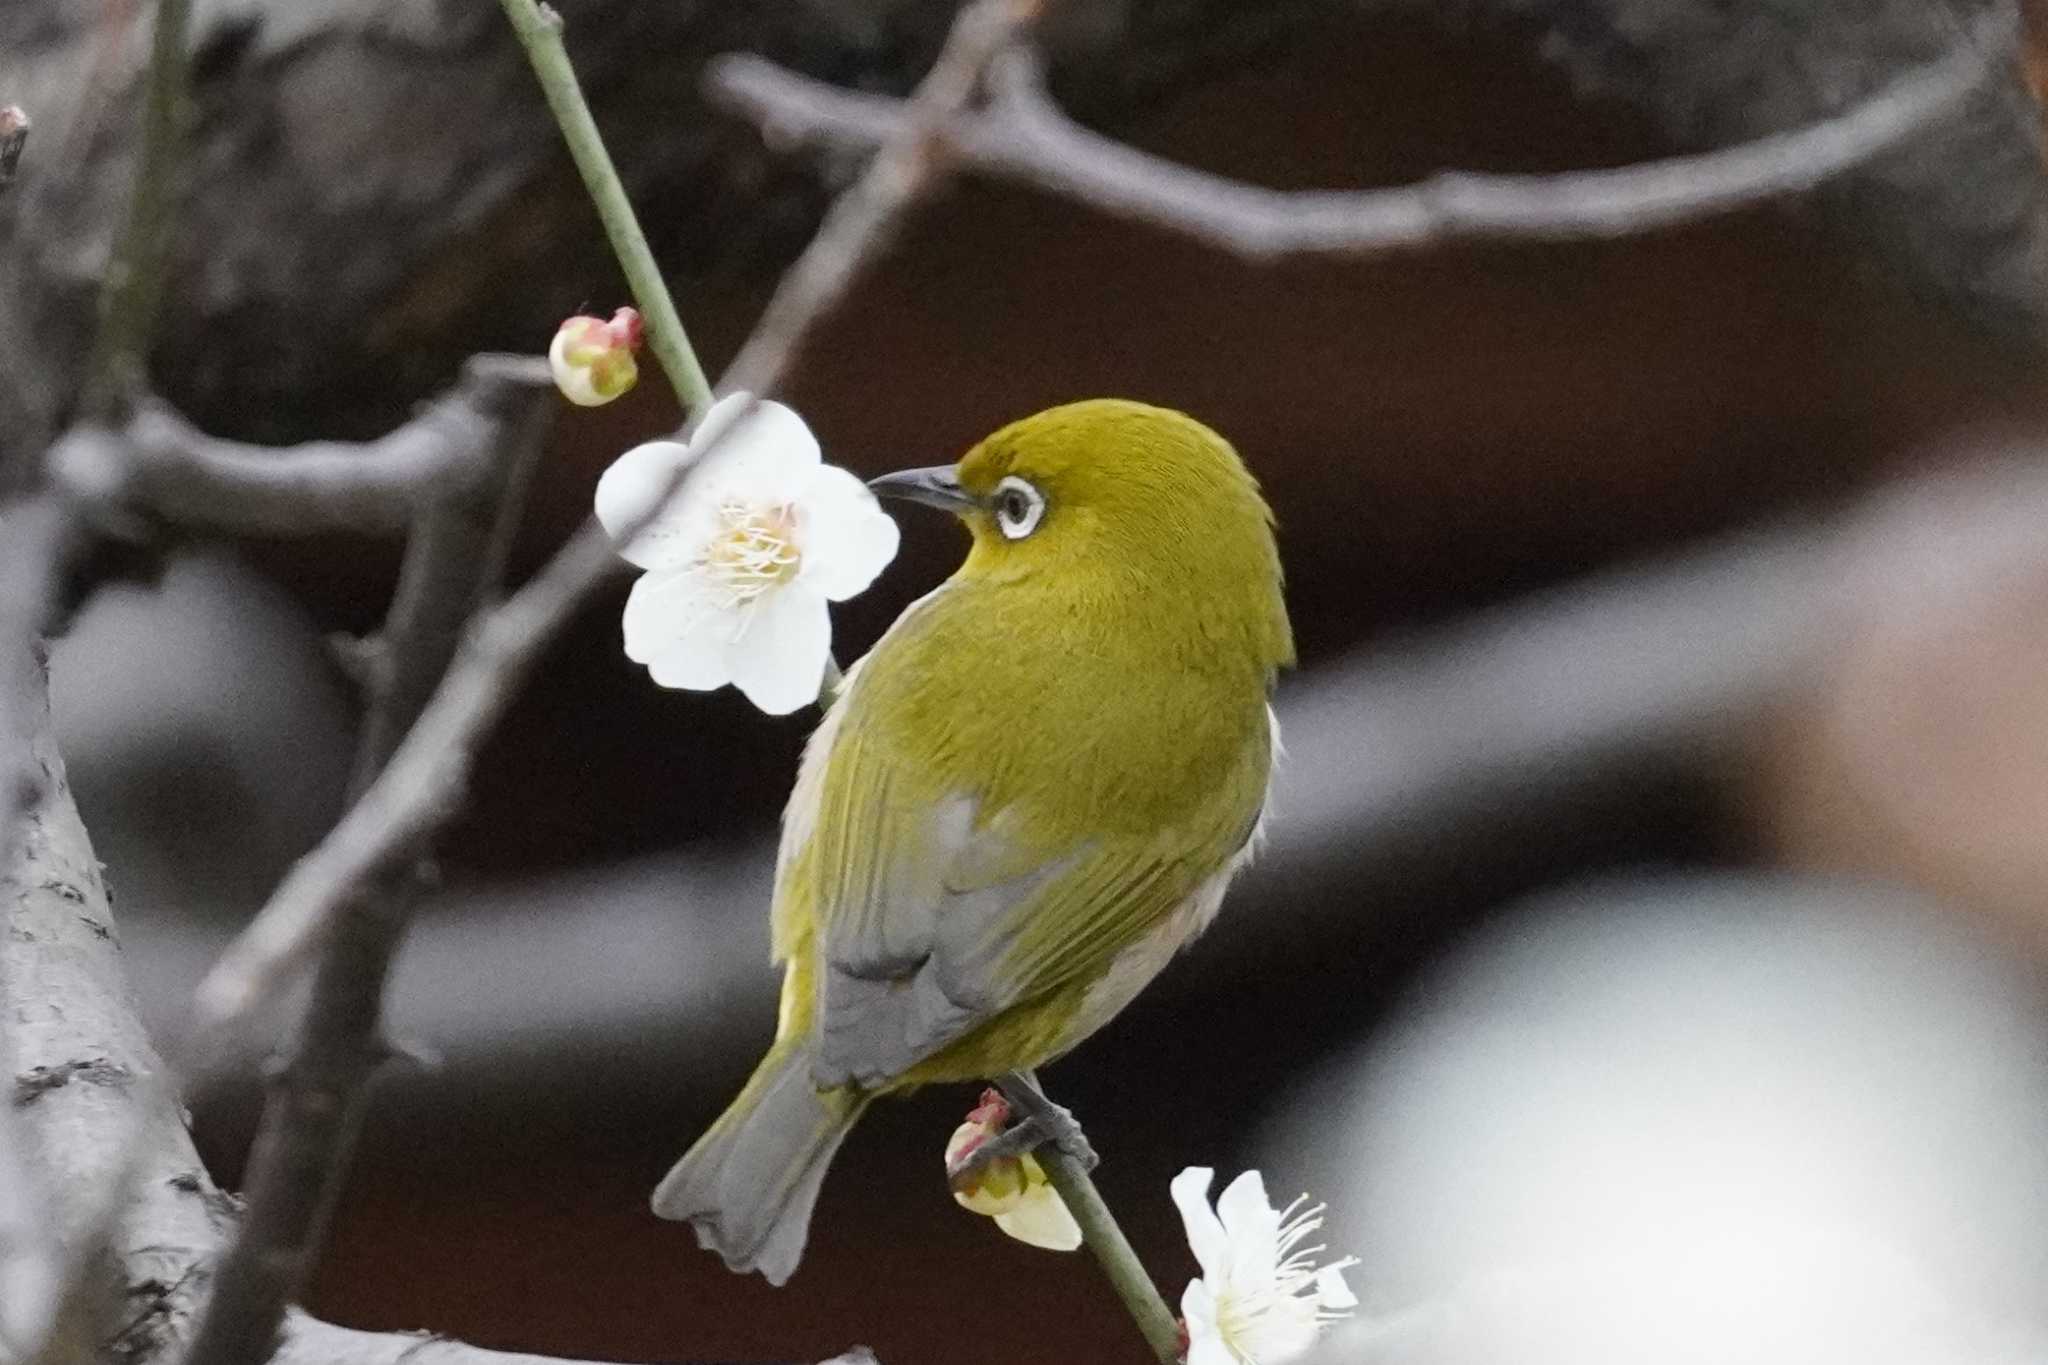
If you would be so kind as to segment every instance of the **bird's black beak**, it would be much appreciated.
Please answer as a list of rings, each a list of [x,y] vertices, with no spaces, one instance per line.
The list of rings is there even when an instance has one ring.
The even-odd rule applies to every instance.
[[[894,472],[870,480],[868,486],[878,497],[903,499],[922,503],[961,515],[975,505],[975,500],[961,487],[952,466],[936,466]]]

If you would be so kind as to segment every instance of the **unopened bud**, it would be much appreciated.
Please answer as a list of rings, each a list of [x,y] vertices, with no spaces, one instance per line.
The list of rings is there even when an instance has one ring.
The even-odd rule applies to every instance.
[[[985,1110],[979,1107],[952,1135],[946,1147],[945,1160],[954,1197],[961,1206],[986,1217],[1009,1212],[1017,1207],[1028,1187],[1022,1157],[998,1157],[964,1171],[959,1168],[981,1145],[1001,1132],[1001,1122],[978,1118]]]
[[[610,322],[591,316],[571,317],[560,326],[550,346],[549,359],[554,381],[564,396],[580,406],[599,406],[610,402],[632,389],[638,378],[635,354],[643,338],[643,323],[637,311],[628,307],[619,309]]]
[[[1038,1161],[1030,1154],[997,1157],[967,1170],[960,1169],[979,1147],[1002,1132],[1010,1116],[1010,1108],[999,1092],[990,1089],[949,1140],[944,1156],[955,1201],[972,1212],[992,1217],[1004,1233],[1030,1244],[1054,1250],[1071,1250],[1081,1244],[1081,1233]]]

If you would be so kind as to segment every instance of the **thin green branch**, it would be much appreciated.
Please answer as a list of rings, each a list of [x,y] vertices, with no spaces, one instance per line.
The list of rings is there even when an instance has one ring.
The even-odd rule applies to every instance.
[[[87,418],[108,423],[116,419],[144,387],[148,354],[156,325],[167,270],[186,117],[190,0],[157,0],[138,163],[127,220],[106,268],[95,347],[85,383],[82,408]]]
[[[500,0],[503,8],[528,56],[547,101],[607,233],[611,245],[645,321],[647,342],[688,415],[701,416],[712,400],[712,387],[692,348],[675,305],[583,95],[563,42],[561,18],[552,8],[535,0]]]
[[[1079,1163],[1051,1144],[1039,1148],[1035,1156],[1082,1231],[1084,1241],[1162,1365],[1179,1365],[1181,1354],[1178,1319],[1169,1308],[1093,1182]]]
[[[1095,1158],[1077,1121],[1045,1095],[1031,1070],[1005,1072],[995,1082],[1023,1127],[1034,1129],[1038,1139],[1032,1146],[1035,1156],[1081,1230],[1084,1242],[1162,1365],[1179,1365],[1182,1350],[1179,1324],[1088,1174]]]

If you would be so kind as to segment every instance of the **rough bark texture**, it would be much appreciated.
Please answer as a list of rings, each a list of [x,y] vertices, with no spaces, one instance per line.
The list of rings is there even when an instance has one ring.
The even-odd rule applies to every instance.
[[[128,1210],[113,1232],[106,1262],[119,1330],[111,1354],[122,1360],[150,1359],[184,1327],[204,1281],[203,1267],[233,1218],[233,1201],[215,1188],[191,1145],[183,1113],[157,1054],[138,1022],[122,968],[106,884],[71,795],[61,761],[45,725],[35,741],[36,756],[48,780],[29,821],[20,857],[5,878],[10,911],[0,943],[0,1000],[6,1011],[5,1094],[29,1164],[39,1178],[61,1246],[74,1254],[86,1238],[124,1164],[130,1136],[141,1131]]]
[[[601,238],[521,60],[493,7],[442,0],[392,6],[369,0],[209,0],[197,9],[192,184],[156,371],[163,389],[204,426],[251,439],[299,439],[316,412],[325,435],[365,435],[392,425],[408,402],[445,382],[464,353],[486,347],[532,349],[562,315],[593,300],[563,292],[614,278]],[[728,300],[793,254],[823,201],[813,171],[765,151],[750,130],[707,112],[695,92],[705,58],[742,47],[839,83],[901,93],[928,61],[953,7],[942,0],[814,0],[806,4],[564,0],[572,51],[659,250],[713,352],[730,331],[697,293]],[[130,155],[138,35],[103,0],[23,0],[0,8],[0,93],[28,107],[40,129],[13,193],[0,200],[0,352],[36,360],[0,374],[0,456],[17,475],[66,412]],[[1824,6],[1717,0],[1468,0],[1454,19],[1521,25],[1592,88],[1650,109],[1683,146],[1706,147],[1838,111],[1905,64],[1935,56],[1992,0],[1843,0]],[[1848,240],[1872,242],[1907,286],[2031,347],[2048,334],[2038,113],[2016,69],[1961,120],[1828,193]],[[1287,0],[1252,7],[1200,0],[1101,0],[1073,7],[1052,37],[1063,100],[1106,127],[1189,80],[1377,1]]]
[[[4,888],[11,909],[0,931],[0,1065],[18,1153],[44,1193],[55,1239],[72,1255],[91,1240],[108,1195],[125,1175],[129,1185],[124,1209],[99,1260],[105,1299],[90,1310],[113,1329],[75,1357],[141,1365],[176,1360],[183,1350],[217,1257],[237,1215],[237,1201],[217,1190],[197,1156],[164,1064],[140,1026],[126,980],[106,886],[46,723],[34,739],[35,755],[47,778]],[[295,1365],[579,1365],[540,1357],[492,1352],[427,1334],[358,1332],[293,1313],[275,1360]],[[857,1347],[826,1365],[873,1365],[874,1356]]]
[[[365,435],[392,425],[412,399],[445,382],[464,354],[483,348],[537,350],[560,318],[589,300],[560,291],[615,279],[615,268],[528,71],[495,6],[428,0],[395,6],[371,0],[210,0],[195,11],[194,149],[169,305],[155,358],[159,384],[191,417],[222,434],[282,441],[302,431],[309,410],[331,414],[326,435]],[[813,172],[767,153],[751,129],[707,112],[694,92],[706,57],[746,47],[831,79],[903,93],[929,62],[955,6],[942,0],[816,0],[803,4],[564,0],[571,53],[663,260],[685,284],[721,274],[768,275],[800,246],[822,201]],[[24,0],[0,8],[0,87],[38,119],[38,141],[0,215],[0,354],[35,358],[0,378],[0,450],[17,477],[67,411],[132,150],[132,92],[140,54],[135,32],[110,26],[102,0]],[[1086,108],[1128,105],[1204,64],[1230,58],[1315,6],[1305,0],[1247,7],[1223,3],[1088,4],[1056,35]],[[586,283],[535,288],[534,279]]]

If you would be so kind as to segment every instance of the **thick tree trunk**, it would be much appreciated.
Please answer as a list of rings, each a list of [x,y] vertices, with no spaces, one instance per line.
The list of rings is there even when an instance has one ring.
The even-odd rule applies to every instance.
[[[34,1187],[49,1202],[49,1234],[68,1259],[87,1243],[107,1197],[126,1174],[132,1193],[106,1247],[107,1292],[117,1299],[108,1319],[127,1325],[113,1347],[126,1359],[149,1360],[181,1335],[205,1287],[207,1263],[232,1224],[234,1201],[215,1189],[186,1132],[184,1111],[158,1054],[138,1022],[123,966],[107,888],[44,717],[34,742],[44,788],[29,817],[17,860],[3,878],[10,911],[0,931],[0,1004],[9,1026],[0,1035],[0,1082]]]

